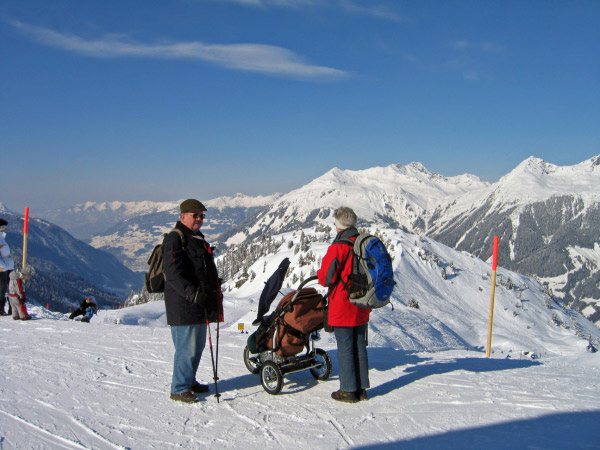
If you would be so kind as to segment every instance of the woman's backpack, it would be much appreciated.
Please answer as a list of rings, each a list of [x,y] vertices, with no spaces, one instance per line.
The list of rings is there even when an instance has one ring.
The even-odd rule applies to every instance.
[[[358,235],[355,241],[343,239],[338,241],[353,246],[344,264],[345,265],[352,254],[352,270],[347,282],[340,280],[349,295],[349,301],[355,305],[360,307],[372,309],[380,308],[388,304],[394,287],[392,260],[384,244],[378,237],[364,233]]]

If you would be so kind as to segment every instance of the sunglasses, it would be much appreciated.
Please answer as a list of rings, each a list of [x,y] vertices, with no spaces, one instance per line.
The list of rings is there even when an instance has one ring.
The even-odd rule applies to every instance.
[[[191,214],[194,219],[203,219],[205,218],[205,214],[203,213],[188,213]]]

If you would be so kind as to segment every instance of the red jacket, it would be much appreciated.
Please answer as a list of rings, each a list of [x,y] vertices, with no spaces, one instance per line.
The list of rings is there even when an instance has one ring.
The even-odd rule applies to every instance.
[[[359,232],[354,228],[349,228],[339,233],[332,244],[328,249],[326,254],[323,259],[321,267],[317,272],[318,280],[320,284],[326,287],[335,286],[330,294],[328,298],[329,303],[328,312],[328,324],[332,326],[345,327],[351,327],[363,325],[369,321],[370,309],[357,307],[348,301],[348,293],[340,281],[339,283],[340,271],[343,282],[346,283],[351,272],[352,268],[352,255],[348,256],[353,248],[349,245],[338,240],[345,239],[355,240]]]

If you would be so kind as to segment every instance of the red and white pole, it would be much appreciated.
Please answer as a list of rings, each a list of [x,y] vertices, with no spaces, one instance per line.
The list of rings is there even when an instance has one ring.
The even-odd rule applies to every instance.
[[[27,251],[27,241],[28,225],[29,213],[29,209],[27,206],[25,209],[24,220],[23,241],[23,250],[22,265],[23,269],[26,265]]]
[[[488,330],[488,334],[486,355],[489,359],[491,352],[492,327],[493,321],[493,316],[494,304],[496,281],[497,260],[498,248],[498,243],[499,239],[498,236],[494,236],[493,245],[492,272],[492,280],[491,293],[490,308]]]

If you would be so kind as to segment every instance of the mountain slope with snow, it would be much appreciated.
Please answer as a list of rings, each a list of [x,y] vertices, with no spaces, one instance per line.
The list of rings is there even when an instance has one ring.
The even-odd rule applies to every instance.
[[[307,370],[286,375],[282,392],[274,397],[263,390],[258,376],[248,372],[241,356],[249,334],[240,333],[240,326],[252,333],[260,289],[283,257],[293,260],[283,292],[293,288],[314,269],[329,244],[318,238],[327,234],[304,229],[308,250],[316,256],[312,263],[300,265],[301,254],[286,246],[294,231],[273,237],[281,249],[258,260],[247,269],[254,274],[237,288],[227,285],[224,304],[225,320],[218,333],[218,385],[221,396],[218,403],[213,390],[192,406],[169,400],[173,349],[164,311],[164,303],[159,301],[124,309],[100,311],[89,324],[70,321],[63,315],[32,306],[33,321],[23,322],[0,317],[0,338],[5,343],[0,366],[0,438],[3,448],[46,448],[143,449],[182,448],[280,449],[421,448],[459,449],[552,448],[593,449],[600,440],[597,424],[600,414],[600,354],[587,351],[588,341],[600,342],[600,331],[580,315],[551,301],[538,282],[499,267],[491,358],[484,356],[490,292],[490,265],[466,253],[457,251],[429,239],[395,230],[382,230],[392,253],[397,284],[393,297],[394,310],[390,306],[373,312],[369,328],[370,400],[351,405],[332,401],[329,394],[339,388],[336,345],[332,334],[322,332],[317,345],[328,352],[334,367],[329,380],[317,382]],[[202,382],[214,382],[208,341],[197,377]],[[212,344],[216,348],[217,332],[212,324]],[[418,309],[406,306],[412,298],[420,304]]]
[[[73,304],[77,304],[87,295],[93,295],[101,305],[118,305],[127,294],[141,285],[140,277],[127,268],[116,258],[81,241],[76,239],[63,229],[45,220],[30,217],[28,224],[27,243],[27,263],[35,268],[36,274],[29,283],[28,298],[37,300],[40,304],[49,305],[53,310],[68,311]],[[1,216],[9,222],[6,239],[11,249],[11,255],[16,267],[21,267],[23,255],[23,226],[24,216],[5,212]]]
[[[380,229],[378,233],[384,241],[393,259],[395,286],[393,295],[397,310],[374,311],[370,334],[371,343],[416,351],[462,349],[480,349],[487,338],[487,325],[489,313],[491,273],[490,265],[466,252],[459,252],[428,238],[392,229]],[[561,353],[566,349],[557,349],[547,343],[561,342],[565,347],[585,349],[590,338],[600,347],[600,330],[578,313],[562,307],[538,281],[500,267],[498,271],[498,286],[495,297],[498,324],[495,328],[497,350],[509,353],[529,352],[546,354]],[[255,296],[262,288],[267,276],[275,270],[283,258],[288,257],[292,263],[282,286],[290,289],[316,272],[330,242],[328,232],[317,232],[314,228],[272,236],[276,251],[253,260],[249,249],[232,249],[249,257],[242,263],[247,269],[228,281],[224,287],[226,293],[239,297]],[[303,241],[305,249],[299,251],[287,243]],[[227,264],[227,254],[217,259],[219,268]],[[407,308],[412,299],[421,307],[417,309]],[[243,319],[250,323],[255,319],[250,315]]]
[[[304,186],[283,196],[271,205],[267,211],[258,215],[245,232],[248,235],[253,236],[259,233],[276,233],[321,223],[331,224],[333,210],[340,205],[351,205],[358,215],[362,223],[389,226],[415,231],[423,230],[428,211],[448,198],[484,188],[488,185],[472,175],[463,175],[455,177],[445,177],[431,172],[418,163],[413,163],[407,166],[393,165],[356,171],[333,169]]]
[[[548,282],[555,294],[581,311],[589,307],[594,310],[589,317],[600,323],[600,309],[595,306],[600,297],[600,250],[600,155],[573,166],[559,167],[535,158],[529,158],[497,182],[476,194],[467,194],[450,205],[438,208],[430,221],[427,234],[439,241],[460,250],[466,250],[484,259],[491,257],[491,236],[500,235],[499,259],[505,266],[521,273],[538,276]]]

